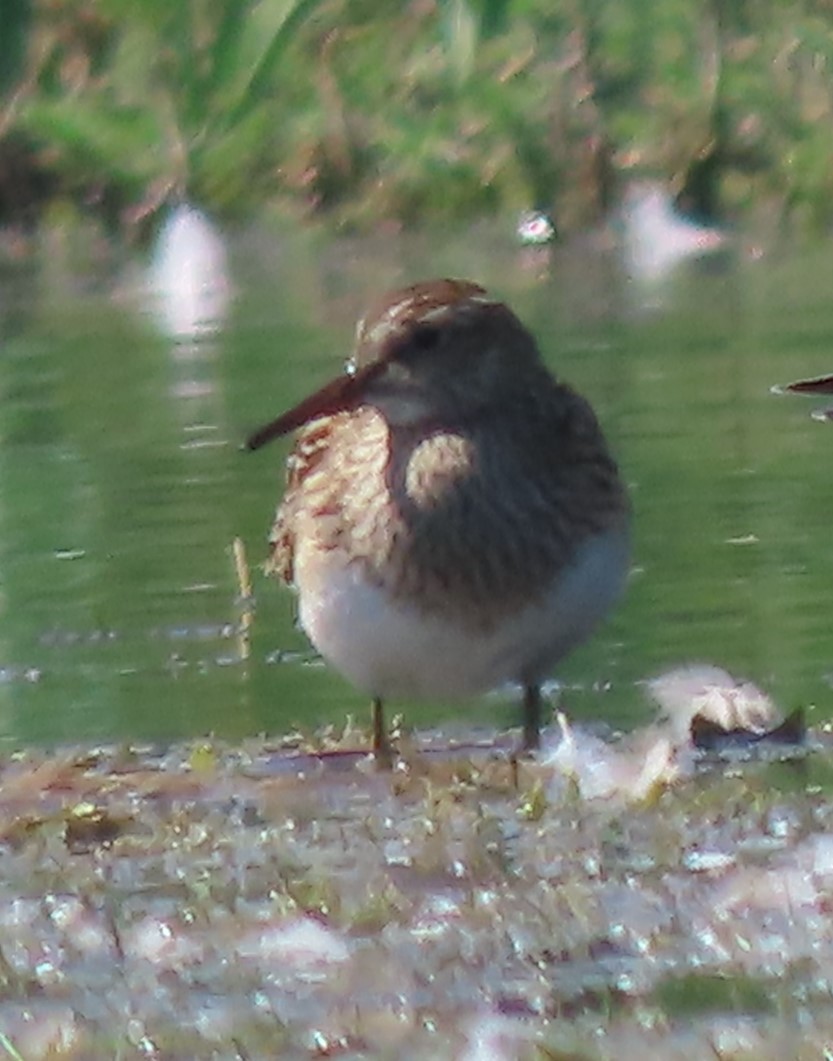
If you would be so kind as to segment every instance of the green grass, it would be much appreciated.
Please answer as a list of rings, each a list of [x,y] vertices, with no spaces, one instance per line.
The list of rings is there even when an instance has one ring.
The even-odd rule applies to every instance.
[[[23,203],[59,198],[89,205],[129,226],[176,197],[186,197],[223,215],[242,215],[266,205],[363,228],[384,218],[411,224],[538,205],[555,208],[563,228],[577,227],[599,216],[608,205],[612,178],[635,171],[661,175],[696,208],[738,211],[755,205],[818,230],[833,219],[833,180],[828,163],[833,143],[833,36],[830,17],[808,0],[771,0],[735,5],[665,0],[648,8],[639,0],[440,0],[432,4],[371,3],[367,0],[199,0],[176,4],[155,0],[7,0],[0,48],[0,219],[15,220]]]

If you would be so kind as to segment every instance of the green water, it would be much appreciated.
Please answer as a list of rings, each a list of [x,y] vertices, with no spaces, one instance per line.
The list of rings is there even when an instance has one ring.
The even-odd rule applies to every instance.
[[[503,237],[487,231],[351,242],[258,229],[230,240],[230,264],[235,294],[226,327],[213,342],[176,348],[142,309],[134,265],[105,247],[76,261],[73,249],[48,245],[0,277],[0,737],[5,743],[180,738],[213,732],[232,739],[365,714],[365,700],[314,658],[293,622],[293,598],[254,569],[257,609],[249,660],[241,661],[233,634],[238,615],[230,542],[241,535],[254,565],[262,559],[287,445],[243,455],[237,447],[247,433],[327,377],[349,351],[355,319],[374,291],[419,277],[446,274],[477,278],[505,297],[536,333],[552,365],[593,400],[631,486],[636,516],[634,571],[624,602],[597,637],[568,660],[561,671],[569,711],[627,726],[649,717],[640,681],[684,661],[715,662],[764,686],[784,708],[816,704],[815,721],[830,715],[833,631],[827,617],[833,590],[833,428],[810,420],[811,402],[770,396],[771,384],[833,369],[833,248],[679,269],[661,291],[641,292],[592,249],[559,250],[551,262],[521,257]],[[489,726],[516,723],[510,698],[487,698],[465,711],[465,721]],[[443,705],[402,705],[414,724],[459,723],[459,709]]]

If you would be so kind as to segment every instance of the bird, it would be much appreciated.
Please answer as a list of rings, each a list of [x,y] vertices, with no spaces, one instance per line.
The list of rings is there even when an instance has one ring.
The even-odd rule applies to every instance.
[[[771,388],[772,392],[776,394],[790,393],[816,395],[833,395],[833,374],[797,380],[785,385],[776,385]],[[833,406],[815,410],[812,414],[813,419],[823,422],[829,422],[833,420]]]
[[[542,210],[524,210],[520,215],[516,227],[516,235],[522,246],[540,246],[552,243],[557,237],[557,230],[550,216]]]
[[[252,434],[244,446],[254,451],[276,437],[298,432],[287,462],[287,480],[270,535],[267,569],[297,590],[299,623],[321,656],[372,699],[372,753],[389,764],[391,753],[383,705],[397,696],[441,701],[469,699],[512,681],[523,689],[523,752],[539,748],[543,702],[540,685],[568,652],[587,638],[619,597],[628,571],[630,552],[630,503],[621,474],[589,402],[547,370],[533,336],[509,307],[474,281],[438,278],[413,284],[382,296],[358,323],[354,350],[342,374]]]
[[[789,392],[803,394],[833,394],[833,375],[824,375],[805,379],[797,380],[785,385],[782,389]]]

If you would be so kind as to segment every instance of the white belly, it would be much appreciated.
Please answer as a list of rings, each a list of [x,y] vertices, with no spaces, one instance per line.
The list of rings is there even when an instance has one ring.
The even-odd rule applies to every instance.
[[[629,553],[627,534],[618,529],[593,538],[581,547],[571,568],[560,577],[541,602],[515,613],[486,634],[468,629],[437,614],[428,615],[394,600],[361,579],[358,566],[345,567],[340,552],[316,553],[309,564],[298,555],[295,574],[300,597],[300,623],[322,656],[359,688],[374,696],[437,699],[470,697],[508,681],[539,682],[562,657],[588,636],[620,594],[627,570]]]

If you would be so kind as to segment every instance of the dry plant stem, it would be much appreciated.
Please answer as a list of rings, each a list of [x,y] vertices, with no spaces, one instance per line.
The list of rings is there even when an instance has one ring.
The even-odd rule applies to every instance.
[[[241,660],[248,660],[250,656],[250,633],[254,615],[252,603],[253,598],[251,576],[244,543],[240,537],[235,537],[232,544],[232,549],[238,586],[238,590],[241,612],[238,633],[238,650]]]
[[[0,1031],[0,1045],[9,1057],[14,1061],[24,1061],[23,1057],[15,1047],[9,1038]]]

